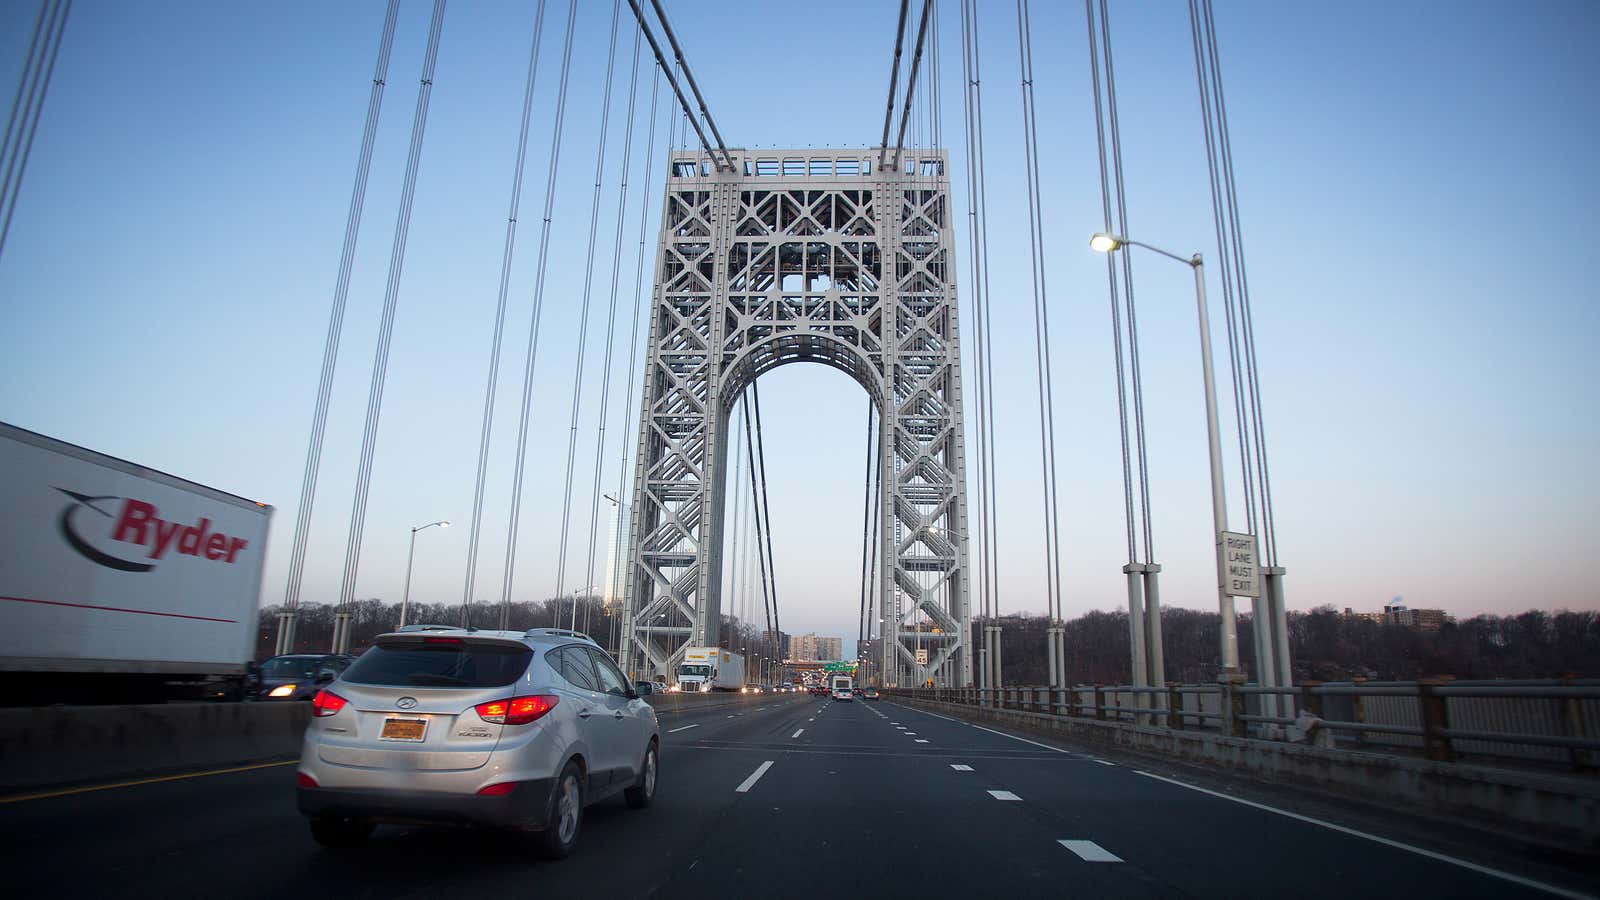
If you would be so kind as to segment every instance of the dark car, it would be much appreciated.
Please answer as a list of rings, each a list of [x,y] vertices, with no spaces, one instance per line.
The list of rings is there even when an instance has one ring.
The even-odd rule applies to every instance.
[[[876,700],[880,699],[878,689],[871,687],[867,687],[860,690],[859,695],[863,700]]]
[[[323,686],[335,680],[355,660],[354,656],[335,654],[290,654],[270,658],[260,664],[259,684],[255,697],[261,700],[309,700]]]

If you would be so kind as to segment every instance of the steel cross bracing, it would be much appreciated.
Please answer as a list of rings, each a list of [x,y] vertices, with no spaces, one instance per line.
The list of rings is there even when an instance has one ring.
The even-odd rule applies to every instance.
[[[719,169],[705,152],[674,152],[669,159],[639,429],[621,662],[629,672],[671,675],[688,645],[716,644],[723,619],[722,555],[730,410],[755,377],[782,364],[813,361],[841,369],[864,387],[879,410],[880,536],[881,660],[885,684],[971,682],[969,584],[958,322],[946,157],[942,150],[909,149],[894,170],[877,166],[877,148],[855,150],[731,151],[733,167]],[[813,477],[856,483],[857,471],[817,469]],[[916,663],[916,648],[928,649],[927,664]]]

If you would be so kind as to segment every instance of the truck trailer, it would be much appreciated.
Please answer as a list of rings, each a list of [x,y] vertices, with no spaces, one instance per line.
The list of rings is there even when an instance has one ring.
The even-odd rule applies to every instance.
[[[0,425],[0,603],[0,705],[140,702],[242,696],[255,644],[260,586],[272,507],[1,422]]]
[[[745,686],[745,661],[741,654],[726,649],[714,647],[687,647],[677,673],[677,690],[685,692],[738,691]]]

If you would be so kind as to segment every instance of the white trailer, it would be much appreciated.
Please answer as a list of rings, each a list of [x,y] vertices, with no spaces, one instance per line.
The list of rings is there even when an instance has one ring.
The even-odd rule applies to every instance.
[[[173,682],[242,679],[254,653],[260,587],[272,507],[6,424],[0,423],[0,608],[0,681],[11,688],[0,702],[12,704],[43,691],[44,701],[148,699]]]
[[[745,685],[745,661],[741,654],[726,649],[713,647],[687,647],[677,673],[677,689],[686,692],[699,692],[719,690],[739,692]]]

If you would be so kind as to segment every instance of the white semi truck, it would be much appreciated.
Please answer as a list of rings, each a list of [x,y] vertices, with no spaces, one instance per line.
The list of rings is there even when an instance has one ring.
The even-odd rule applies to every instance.
[[[677,673],[676,689],[684,692],[739,691],[745,686],[745,661],[741,654],[726,649],[714,647],[687,647]]]
[[[255,645],[260,586],[272,507],[0,422],[0,607],[0,704],[19,705],[65,702],[139,702],[241,694]]]

